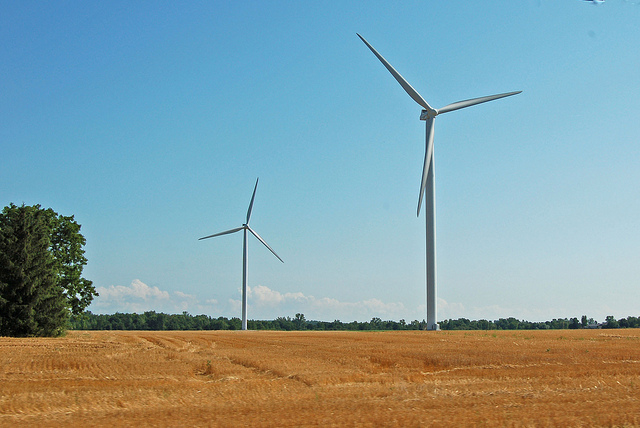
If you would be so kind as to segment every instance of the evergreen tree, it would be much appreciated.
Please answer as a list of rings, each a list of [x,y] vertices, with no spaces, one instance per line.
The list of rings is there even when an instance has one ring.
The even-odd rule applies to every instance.
[[[55,259],[49,250],[50,244],[50,235],[46,216],[43,211],[35,207],[17,207],[13,205],[4,209],[0,221],[0,335],[13,336],[57,336],[64,332],[68,318],[64,295],[61,288],[57,283],[55,275]]]

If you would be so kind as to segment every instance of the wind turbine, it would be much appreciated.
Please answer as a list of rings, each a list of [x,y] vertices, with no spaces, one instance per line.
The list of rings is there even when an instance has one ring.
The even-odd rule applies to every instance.
[[[435,185],[433,137],[434,133],[434,120],[437,115],[505,97],[518,94],[523,91],[511,92],[460,101],[447,105],[439,109],[432,108],[416,90],[360,35],[356,34],[382,63],[412,99],[424,108],[421,113],[420,120],[426,120],[426,146],[422,178],[418,199],[417,214],[419,216],[423,198],[426,194],[426,248],[427,292],[427,330],[440,330],[437,323],[436,288],[436,240],[435,217]]]
[[[242,288],[242,330],[247,330],[247,287],[248,265],[247,231],[251,232],[254,236],[282,262],[285,263],[266,242],[249,226],[249,223],[259,178],[257,178],[247,213],[246,222],[240,227],[200,238],[198,240],[202,240],[228,234],[231,234],[242,230],[244,235],[243,240],[243,265]]]

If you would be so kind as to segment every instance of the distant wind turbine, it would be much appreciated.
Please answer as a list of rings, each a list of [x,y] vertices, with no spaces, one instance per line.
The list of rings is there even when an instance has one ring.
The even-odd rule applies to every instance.
[[[246,223],[240,227],[200,238],[198,240],[202,240],[228,234],[231,234],[242,230],[244,232],[243,243],[243,265],[242,288],[242,330],[247,330],[247,288],[248,266],[248,256],[247,231],[251,232],[254,236],[282,262],[285,263],[266,242],[249,226],[250,219],[255,196],[259,179],[257,179],[246,216]]]
[[[434,120],[437,115],[505,97],[518,94],[523,91],[518,91],[476,98],[453,103],[439,109],[432,108],[416,90],[360,35],[358,36],[384,65],[412,99],[425,109],[421,112],[420,120],[426,120],[426,145],[425,156],[417,209],[417,215],[419,216],[423,198],[426,192],[426,249],[427,291],[427,330],[438,330],[436,298],[436,241],[435,218],[435,185],[433,140]]]

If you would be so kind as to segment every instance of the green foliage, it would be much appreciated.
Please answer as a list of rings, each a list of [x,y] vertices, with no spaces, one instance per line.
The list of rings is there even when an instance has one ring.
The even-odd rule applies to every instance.
[[[619,322],[612,316],[608,316],[607,315],[605,325],[604,323],[603,328],[612,329],[619,328],[620,326]]]
[[[80,234],[80,225],[71,217],[60,216],[51,209],[43,210],[39,205],[31,206],[9,204],[0,214],[0,335],[15,336],[57,336],[63,334],[67,327],[70,314],[81,315],[97,293],[91,282],[81,276],[86,261],[83,248],[86,239]]]
[[[230,319],[223,317],[214,318],[206,315],[193,316],[185,312],[181,314],[166,314],[149,311],[142,314],[127,314],[99,315],[88,312],[72,317],[71,328],[77,330],[237,330],[241,329],[241,320],[235,317]],[[274,320],[248,320],[248,330],[277,330],[282,331],[305,330],[324,330],[328,331],[345,330],[349,331],[390,330],[426,330],[426,322],[415,320],[409,323],[404,320],[398,322],[389,320],[385,321],[375,317],[369,322],[357,322],[344,323],[337,319],[331,322],[307,320],[304,314],[298,313],[293,317],[279,317]],[[583,328],[577,318],[568,319],[564,318],[541,322],[530,322],[509,317],[493,321],[483,320],[473,321],[463,318],[455,320],[443,320],[440,324],[441,330],[538,330]],[[611,317],[607,317],[607,323],[598,325],[603,328],[640,328],[640,318],[634,317],[623,318],[617,321]],[[588,326],[597,325],[590,319]]]
[[[127,314],[99,315],[86,312],[71,318],[71,328],[77,330],[110,330],[114,329],[135,330],[240,330],[242,321],[236,317],[229,319],[222,317],[215,318],[205,315],[192,316],[186,312],[180,314],[166,314],[149,311],[142,314]],[[286,317],[279,317],[274,320],[248,320],[248,330],[278,330],[282,331],[305,330],[324,330],[328,331],[345,330],[350,331],[387,330],[426,330],[426,322],[415,320],[409,323],[404,320],[398,322],[389,320],[385,321],[375,317],[369,322],[357,322],[344,323],[337,319],[331,322],[307,320],[304,314],[297,313],[294,318]],[[441,330],[538,330],[583,328],[577,318],[568,319],[564,318],[541,322],[530,322],[509,317],[493,321],[483,320],[473,321],[463,318],[455,320],[443,320],[440,324]],[[609,328],[640,328],[640,318],[634,317],[623,318],[617,321],[611,317],[607,317]],[[591,318],[588,325],[595,325]],[[605,329],[605,323],[599,326]]]
[[[3,210],[0,220],[0,335],[9,336],[56,336],[63,333],[68,315],[64,302],[63,290],[56,281],[55,269],[56,261],[49,250],[51,243],[47,217],[44,212],[35,207],[17,207],[12,205]]]
[[[87,311],[81,314],[72,316],[70,321],[71,329],[78,330],[241,330],[241,320],[236,317],[229,319],[222,317],[215,318],[205,315],[191,315],[186,312],[179,314],[167,314],[148,311],[141,314],[126,314],[120,313],[99,315]],[[407,324],[404,320],[400,323],[393,321],[380,321],[374,318],[375,326],[367,322],[359,322],[343,323],[338,320],[332,322],[314,321],[306,320],[304,314],[298,313],[294,318],[286,317],[279,317],[274,320],[248,320],[248,330],[278,330],[282,331],[305,330],[371,330],[375,329],[384,330],[418,330],[423,328],[427,323],[417,321]]]
[[[640,326],[640,318],[636,317],[628,316],[630,317],[618,319],[618,323],[620,328],[639,328]]]
[[[63,289],[72,313],[77,315],[83,312],[97,294],[92,282],[82,277],[82,271],[88,260],[84,257],[84,247],[86,240],[80,232],[81,226],[74,220],[74,216],[63,216],[58,214],[50,208],[44,211],[48,220],[51,239],[51,245],[50,249],[55,261],[55,271],[59,286]]]

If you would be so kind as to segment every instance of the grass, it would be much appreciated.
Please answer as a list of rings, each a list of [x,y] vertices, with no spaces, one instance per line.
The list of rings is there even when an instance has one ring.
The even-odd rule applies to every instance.
[[[518,332],[345,332],[71,332],[65,337],[53,339],[0,338],[0,426],[239,426],[462,426],[475,425],[524,427],[533,426],[640,426],[640,330],[630,329],[609,334],[597,330]]]

